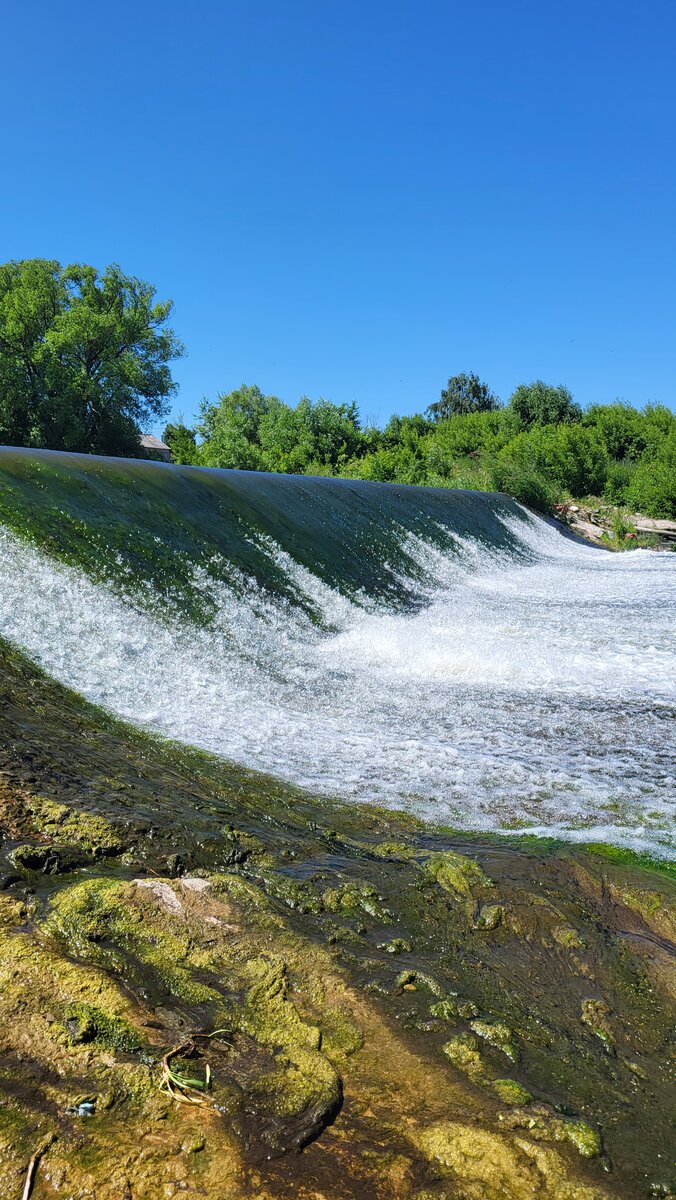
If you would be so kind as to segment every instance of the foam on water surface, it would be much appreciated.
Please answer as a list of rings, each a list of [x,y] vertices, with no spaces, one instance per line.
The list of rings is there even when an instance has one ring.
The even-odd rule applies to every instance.
[[[402,528],[397,533],[409,585],[422,603],[406,612],[359,592],[346,598],[265,535],[251,535],[307,606],[293,605],[234,570],[229,585],[195,567],[193,587],[207,591],[217,614],[210,628],[199,627],[157,602],[153,613],[5,531],[0,531],[0,619],[2,632],[57,679],[125,719],[319,792],[410,809],[430,820],[468,829],[517,830],[581,840],[602,840],[671,855],[676,784],[674,762],[676,556],[649,552],[613,555],[568,540],[544,522],[521,513],[501,515],[508,536],[503,549],[461,532],[447,548]]]

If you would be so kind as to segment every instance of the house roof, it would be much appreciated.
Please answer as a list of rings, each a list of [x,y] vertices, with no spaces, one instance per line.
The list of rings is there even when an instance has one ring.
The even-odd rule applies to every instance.
[[[170,449],[166,444],[156,437],[150,434],[143,434],[140,438],[140,445],[145,448],[160,451],[169,451]]]

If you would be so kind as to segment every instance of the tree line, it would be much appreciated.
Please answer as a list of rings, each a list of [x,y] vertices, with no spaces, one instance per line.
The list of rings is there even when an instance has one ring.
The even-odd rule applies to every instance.
[[[244,386],[201,404],[197,425],[169,424],[163,434],[176,463],[315,475],[330,475],[407,484],[503,491],[545,513],[565,499],[595,496],[652,516],[676,517],[676,418],[666,406],[652,404],[640,410],[621,402],[581,409],[565,386],[550,386],[540,381],[519,385],[505,405],[474,374],[452,376],[440,398],[419,415],[391,417],[383,429],[362,425],[355,405],[303,398],[293,407],[253,386]]]
[[[179,421],[166,426],[163,437],[179,464],[355,478],[409,484],[505,491],[542,512],[570,497],[597,496],[655,517],[676,517],[676,416],[664,405],[648,404],[641,411],[622,402],[580,408],[567,388],[536,381],[519,385],[505,403],[473,372],[450,377],[437,400],[415,416],[393,416],[383,428],[362,424],[356,404],[303,397],[293,406],[251,385],[202,401],[194,428]],[[0,443],[140,457],[139,435],[144,426],[165,416],[175,390],[169,364],[185,351],[168,324],[172,303],[156,301],[154,288],[110,265],[101,275],[94,267],[36,259],[0,265]]]

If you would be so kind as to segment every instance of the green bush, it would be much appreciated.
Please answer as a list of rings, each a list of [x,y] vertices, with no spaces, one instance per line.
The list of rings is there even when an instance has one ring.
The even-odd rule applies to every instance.
[[[542,477],[556,488],[578,497],[590,494],[600,494],[604,486],[609,465],[606,451],[595,432],[577,424],[535,426],[527,432],[520,434],[505,446],[499,456],[503,463],[513,463],[517,469]]]
[[[590,407],[584,415],[583,422],[585,426],[595,431],[610,457],[618,461],[629,460],[637,460],[646,449],[648,433],[648,421],[641,412],[622,402],[618,402],[612,405],[595,405]]]
[[[627,503],[628,490],[636,468],[635,464],[624,461],[625,462],[610,462],[608,469],[603,494],[606,499],[612,503],[622,505]]]
[[[652,518],[676,519],[676,465],[662,458],[654,461],[643,460],[638,464],[626,492],[626,501],[631,508]]]
[[[497,459],[491,466],[491,482],[493,490],[503,492],[511,496],[519,502],[546,515],[552,512],[556,496],[555,490],[548,481],[536,472],[527,468],[521,468],[513,462]]]
[[[525,430],[534,425],[544,425],[577,422],[582,418],[582,411],[579,405],[575,403],[569,389],[562,385],[555,387],[546,384],[541,380],[536,380],[529,384],[520,384],[509,399],[508,412],[517,420],[519,429]]]

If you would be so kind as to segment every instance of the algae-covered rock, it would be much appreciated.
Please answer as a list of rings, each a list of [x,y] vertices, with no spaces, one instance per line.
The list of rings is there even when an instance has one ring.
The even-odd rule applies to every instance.
[[[444,1020],[451,1021],[457,1019],[459,1015],[457,1000],[451,996],[445,998],[430,1006],[430,1012],[432,1016]]]
[[[99,815],[80,810],[76,810],[67,805],[39,796],[32,796],[27,804],[35,825],[40,832],[53,838],[60,844],[67,846],[77,846],[97,857],[119,855],[124,849],[124,840],[120,830],[115,828],[110,821]]]
[[[570,1142],[582,1157],[593,1158],[601,1154],[602,1142],[599,1133],[583,1120],[560,1116],[552,1107],[544,1103],[534,1104],[523,1101],[527,1106],[513,1111],[503,1118],[503,1127],[513,1130],[525,1130],[530,1138],[538,1141],[553,1142]]]
[[[95,1042],[110,1049],[126,1051],[137,1051],[142,1044],[138,1031],[120,1017],[106,1012],[95,1004],[77,1002],[66,1005],[63,1014],[63,1023],[67,1030],[71,1044]]]
[[[388,954],[397,955],[403,953],[410,953],[412,949],[412,944],[407,940],[400,938],[394,938],[388,942],[379,944],[379,949],[385,950]]]
[[[265,1137],[273,1147],[287,1149],[293,1147],[300,1149],[315,1137],[336,1114],[342,1101],[342,1088],[340,1076],[325,1054],[321,1052],[321,1030],[303,1022],[287,996],[286,967],[282,960],[262,958],[247,965],[247,973],[252,979],[239,1025],[258,1042],[273,1051],[278,1064],[276,1069],[259,1079],[256,1090],[264,1094],[278,1120],[266,1132]]]
[[[324,891],[322,898],[323,905],[329,912],[355,915],[360,912],[364,912],[379,921],[384,922],[391,916],[382,906],[377,888],[371,884],[363,881],[354,881],[335,888],[331,888]]]
[[[495,1021],[473,1020],[469,1023],[473,1032],[500,1050],[514,1062],[518,1062],[519,1054],[514,1044],[512,1030],[504,1023]]]
[[[604,1200],[607,1194],[603,1189],[571,1180],[564,1161],[554,1150],[545,1151],[525,1138],[503,1135],[460,1122],[443,1121],[413,1135],[420,1150],[447,1172],[454,1199],[463,1200],[523,1200],[532,1195],[548,1200]]]
[[[482,906],[477,916],[475,923],[476,928],[490,931],[495,929],[502,924],[504,916],[504,906],[496,904]]]
[[[528,1103],[532,1100],[532,1096],[524,1086],[517,1081],[510,1079],[497,1079],[492,1082],[492,1087],[502,1102],[511,1105],[523,1105]]]
[[[603,1000],[595,999],[586,999],[581,1006],[581,1019],[584,1024],[590,1027],[595,1035],[601,1042],[607,1054],[615,1054],[615,1042],[612,1030],[609,1024],[610,1008]]]
[[[384,842],[369,846],[370,853],[374,854],[380,858],[404,861],[410,861],[416,857],[420,852],[414,847],[402,842],[392,842]]]
[[[564,1124],[565,1135],[583,1157],[588,1158],[593,1158],[599,1155],[602,1149],[602,1143],[599,1133],[584,1121],[566,1120]]]
[[[552,935],[557,943],[565,949],[586,949],[586,943],[583,937],[571,925],[556,925],[552,930]]]
[[[53,875],[61,873],[68,868],[63,856],[52,846],[22,844],[16,847],[9,853],[9,861],[19,870],[29,872],[37,872],[47,875]]]
[[[472,898],[476,889],[493,887],[493,882],[475,861],[457,852],[450,850],[431,855],[425,864],[425,872],[451,895],[467,900]]]
[[[279,872],[265,872],[263,877],[266,887],[267,893],[301,914],[318,914],[324,911],[324,904],[322,900],[310,886],[301,881],[289,877]]]
[[[485,1069],[481,1054],[480,1044],[477,1038],[468,1033],[462,1033],[451,1039],[444,1044],[443,1051],[455,1066],[470,1076],[475,1077],[484,1073]]]
[[[408,988],[412,988],[417,990],[418,987],[424,987],[434,995],[438,997],[444,997],[444,989],[437,979],[427,973],[415,970],[406,969],[397,975],[395,982],[395,989],[400,990]]]

